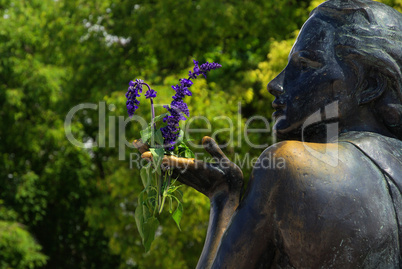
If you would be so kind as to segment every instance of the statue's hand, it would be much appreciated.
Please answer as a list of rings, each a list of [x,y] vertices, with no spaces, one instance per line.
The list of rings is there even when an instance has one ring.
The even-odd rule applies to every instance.
[[[180,158],[173,156],[165,156],[163,160],[163,164],[173,168],[176,175],[179,175],[178,180],[204,194],[211,199],[219,195],[228,195],[240,198],[241,191],[243,184],[243,175],[240,168],[229,160],[221,150],[213,139],[209,137],[204,137],[202,143],[205,149],[213,158],[213,162],[206,162],[189,158]],[[133,142],[142,154],[142,158],[151,159],[152,157],[146,145],[137,140]]]

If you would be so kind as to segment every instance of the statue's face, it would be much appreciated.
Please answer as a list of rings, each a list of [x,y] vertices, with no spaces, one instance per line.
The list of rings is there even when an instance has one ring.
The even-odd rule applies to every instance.
[[[340,59],[335,56],[334,39],[335,28],[330,24],[318,19],[313,15],[304,25],[290,53],[288,65],[277,77],[268,84],[268,91],[276,97],[273,106],[276,110],[273,115],[276,121],[274,129],[278,137],[282,139],[293,139],[300,140],[302,131],[306,123],[307,119],[312,120],[311,116],[320,109],[323,113],[326,107],[336,101],[339,101],[339,111],[335,111],[335,115],[342,110],[343,115],[339,114],[339,116],[347,116],[348,112],[352,107],[356,107],[351,97],[351,93],[356,83],[353,73]],[[308,128],[304,129],[304,133],[310,128],[310,134],[318,130],[311,130],[313,124]]]

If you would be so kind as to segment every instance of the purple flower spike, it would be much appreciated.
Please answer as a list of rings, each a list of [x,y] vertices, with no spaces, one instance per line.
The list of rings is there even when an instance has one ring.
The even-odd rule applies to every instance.
[[[196,77],[202,74],[206,79],[206,74],[211,70],[213,70],[222,67],[220,64],[216,63],[211,63],[207,62],[203,64],[200,66],[198,66],[198,61],[193,60],[194,64],[193,72],[189,71],[189,79],[193,78],[194,79],[198,78]]]
[[[183,87],[189,87],[193,85],[193,83],[190,79],[186,79],[184,78],[180,80],[181,85],[183,85]]]
[[[141,103],[137,100],[137,97],[141,97],[139,93],[142,93],[142,89],[143,81],[139,79],[134,80],[136,81],[130,81],[129,84],[128,90],[126,94],[127,101],[126,104],[129,116],[131,117],[135,114],[133,113],[138,109],[138,105]]]
[[[187,104],[182,100],[186,96],[192,96],[192,92],[188,89],[193,85],[192,79],[196,79],[201,73],[206,79],[206,74],[211,70],[216,69],[221,67],[221,65],[217,63],[205,63],[200,66],[197,60],[193,60],[194,64],[193,73],[190,69],[188,79],[184,78],[180,80],[180,85],[172,86],[172,87],[177,93],[172,97],[173,99],[170,106],[164,106],[170,114],[170,116],[168,115],[163,119],[168,125],[160,129],[164,138],[164,141],[166,149],[172,151],[179,135],[179,122],[186,119],[183,115],[189,116],[189,110]]]
[[[145,94],[145,95],[147,99],[150,98],[155,98],[157,93],[155,90],[151,89],[149,89]]]

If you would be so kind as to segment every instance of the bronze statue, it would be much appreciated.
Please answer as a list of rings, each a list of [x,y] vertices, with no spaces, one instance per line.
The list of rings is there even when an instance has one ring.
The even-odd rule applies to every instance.
[[[304,25],[290,53],[288,66],[268,85],[268,91],[276,97],[274,103],[276,121],[274,129],[282,142],[272,145],[262,153],[253,171],[244,197],[240,200],[243,181],[242,172],[236,165],[230,162],[212,139],[205,136],[203,143],[206,150],[220,162],[206,163],[191,159],[181,159],[167,156],[164,161],[178,170],[187,165],[187,169],[178,179],[208,196],[211,202],[210,218],[206,241],[197,268],[402,268],[402,41],[402,14],[381,3],[365,0],[329,0],[312,11],[310,17]],[[268,168],[264,164],[269,154],[284,158],[286,165],[284,169]],[[149,152],[145,152],[142,157],[150,158]],[[328,126],[337,127],[334,133]]]

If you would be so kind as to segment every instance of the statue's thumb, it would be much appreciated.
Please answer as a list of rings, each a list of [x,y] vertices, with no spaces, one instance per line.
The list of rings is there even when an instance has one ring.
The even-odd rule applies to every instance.
[[[139,140],[134,140],[133,143],[134,147],[138,149],[139,150],[141,154],[147,151],[149,151],[149,149],[148,145],[142,142],[141,139],[137,139]]]
[[[203,146],[208,153],[215,158],[216,158],[219,160],[226,159],[227,161],[227,157],[226,156],[219,147],[215,140],[210,137],[206,136],[205,136],[202,141]]]

